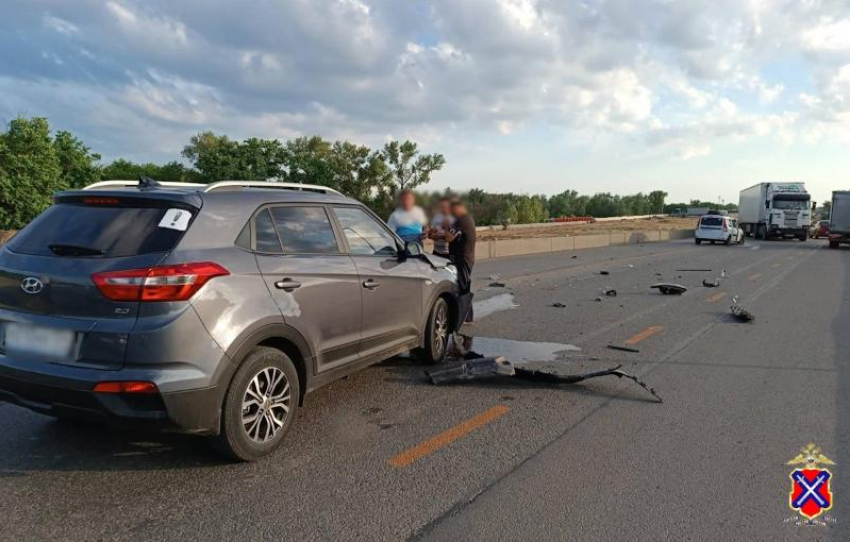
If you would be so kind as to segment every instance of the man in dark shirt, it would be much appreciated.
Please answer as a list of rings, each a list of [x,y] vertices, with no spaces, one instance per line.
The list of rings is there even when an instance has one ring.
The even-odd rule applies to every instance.
[[[455,221],[453,228],[446,235],[446,239],[449,243],[449,254],[452,262],[457,269],[459,293],[461,296],[471,293],[471,276],[475,258],[476,230],[474,221],[462,201],[454,199],[451,208]],[[470,301],[469,309],[464,318],[465,322],[473,322],[472,306]]]

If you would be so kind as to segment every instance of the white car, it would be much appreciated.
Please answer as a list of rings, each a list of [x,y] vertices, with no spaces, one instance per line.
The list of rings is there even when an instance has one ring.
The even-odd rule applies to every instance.
[[[725,215],[709,214],[702,216],[699,220],[695,234],[695,243],[698,245],[704,241],[708,241],[712,244],[719,242],[729,245],[733,243],[738,244],[744,243],[744,233],[743,229],[738,227],[737,221]]]

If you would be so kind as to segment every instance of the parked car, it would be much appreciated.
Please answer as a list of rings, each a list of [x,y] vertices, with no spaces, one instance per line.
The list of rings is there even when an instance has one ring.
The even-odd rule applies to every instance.
[[[830,231],[830,220],[821,220],[814,223],[811,227],[809,231],[809,238],[819,239],[821,237],[829,237]]]
[[[238,460],[254,460],[278,448],[291,426],[306,393],[381,360],[413,349],[428,362],[440,362],[446,355],[450,333],[457,324],[457,287],[453,268],[443,259],[422,254],[418,243],[403,244],[367,207],[330,189],[319,186],[231,181],[204,185],[106,181],[81,190],[57,193],[51,206],[0,249],[0,399],[49,415],[110,421],[212,436],[217,449]]]
[[[744,242],[745,238],[743,230],[738,225],[737,221],[726,215],[712,214],[706,214],[699,219],[695,233],[695,243],[698,245],[705,241],[715,244],[717,242],[721,242],[727,245],[734,243],[739,244]]]

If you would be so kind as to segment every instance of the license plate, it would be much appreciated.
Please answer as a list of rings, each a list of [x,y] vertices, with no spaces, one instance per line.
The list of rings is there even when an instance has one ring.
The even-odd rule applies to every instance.
[[[6,352],[11,356],[19,355],[27,357],[41,357],[53,360],[66,360],[73,357],[76,343],[76,333],[72,331],[28,324],[10,322],[5,324],[5,330],[4,344]]]

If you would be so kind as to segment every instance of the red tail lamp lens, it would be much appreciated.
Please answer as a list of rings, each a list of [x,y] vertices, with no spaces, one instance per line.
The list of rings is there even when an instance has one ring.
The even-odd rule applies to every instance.
[[[226,269],[215,262],[197,262],[141,269],[136,269],[92,274],[92,279],[104,296],[115,301],[184,301],[190,299],[209,279],[230,274]]]

